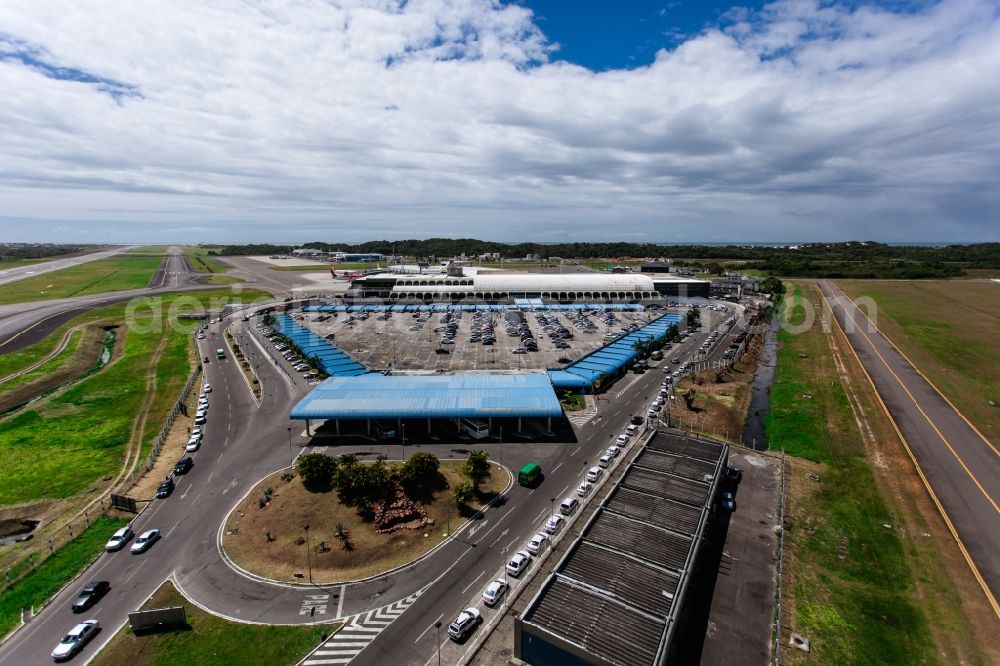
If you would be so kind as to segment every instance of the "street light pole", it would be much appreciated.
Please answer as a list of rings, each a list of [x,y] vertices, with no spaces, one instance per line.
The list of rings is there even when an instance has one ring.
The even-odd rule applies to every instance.
[[[310,526],[306,523],[303,527],[304,531],[305,529],[306,539],[307,561],[309,582],[312,584],[313,580],[311,568],[311,557],[309,537],[309,530]]]
[[[500,464],[503,468],[502,447],[502,424],[499,428],[499,452]]]
[[[438,666],[441,666],[441,649],[440,630],[441,624],[440,620],[435,621],[434,625],[436,629],[437,636],[438,658]]]

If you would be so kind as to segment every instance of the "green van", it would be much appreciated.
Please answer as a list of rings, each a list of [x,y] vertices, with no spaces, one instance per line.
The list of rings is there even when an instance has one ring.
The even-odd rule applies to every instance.
[[[518,484],[525,487],[534,487],[542,480],[542,472],[540,466],[534,462],[529,462],[522,467],[518,474]]]

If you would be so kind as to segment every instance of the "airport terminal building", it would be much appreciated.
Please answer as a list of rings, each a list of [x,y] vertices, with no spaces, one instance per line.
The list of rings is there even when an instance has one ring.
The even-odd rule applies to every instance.
[[[677,298],[709,297],[709,282],[675,276],[654,276],[638,273],[520,273],[453,269],[447,273],[427,274],[409,274],[394,272],[376,273],[357,278],[352,283],[352,294],[358,298],[377,298],[408,302],[454,301],[510,302],[516,299],[540,299],[544,302],[570,303],[575,302],[633,302],[659,300],[665,296]]]

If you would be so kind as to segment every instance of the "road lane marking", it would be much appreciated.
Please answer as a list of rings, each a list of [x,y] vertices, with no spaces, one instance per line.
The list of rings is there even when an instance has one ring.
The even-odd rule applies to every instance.
[[[416,645],[430,629],[435,627],[433,626],[444,617],[444,613],[443,613],[437,617],[417,638],[414,642]]]
[[[563,464],[563,462],[560,462],[552,471],[553,473],[559,469]]]
[[[463,589],[462,592],[463,595],[467,593],[468,589],[471,587],[486,574],[486,570],[483,570],[480,574]]]

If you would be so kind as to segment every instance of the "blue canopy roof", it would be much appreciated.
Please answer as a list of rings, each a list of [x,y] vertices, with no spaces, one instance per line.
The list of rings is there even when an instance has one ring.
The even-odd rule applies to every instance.
[[[544,374],[385,375],[369,373],[353,377],[332,377],[319,385],[293,408],[289,417],[293,419],[369,419],[425,418],[548,417],[562,416],[562,409],[548,376]]]
[[[346,354],[341,351],[327,340],[296,322],[286,314],[280,314],[275,317],[275,327],[297,345],[306,356],[314,356],[319,359],[327,375],[334,376],[352,376],[367,373],[367,369],[362,365]]]

